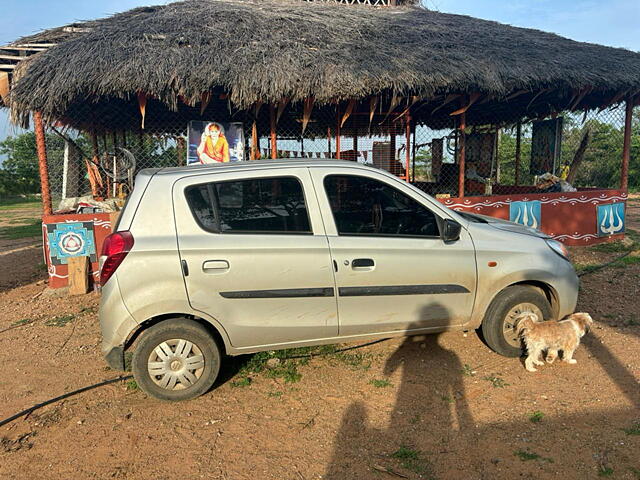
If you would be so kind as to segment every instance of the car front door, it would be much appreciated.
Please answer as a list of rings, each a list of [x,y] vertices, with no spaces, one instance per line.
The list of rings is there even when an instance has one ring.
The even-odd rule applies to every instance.
[[[341,169],[315,168],[311,170],[323,215],[331,253],[336,271],[336,284],[338,288],[338,308],[341,336],[403,331],[434,329],[466,323],[471,316],[476,288],[476,268],[474,247],[469,235],[463,227],[458,241],[446,243],[441,239],[439,229],[446,214],[403,182],[377,172],[345,167]]]
[[[189,302],[194,309],[208,314],[220,322],[226,330],[233,346],[237,348],[280,344],[336,336],[338,332],[333,270],[321,217],[308,170],[291,168],[285,173],[271,170],[258,173],[244,169],[232,174],[224,173],[189,176],[176,182],[173,189],[178,244]]]

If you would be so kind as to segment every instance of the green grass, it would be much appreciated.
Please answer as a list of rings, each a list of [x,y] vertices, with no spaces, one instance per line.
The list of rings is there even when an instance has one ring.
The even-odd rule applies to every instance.
[[[27,324],[32,322],[34,320],[30,318],[23,318],[12,323],[11,326],[19,326]]]
[[[41,202],[37,197],[33,196],[29,196],[25,198],[21,197],[12,198],[0,199],[0,211],[5,210],[10,210],[30,208],[40,208]]]
[[[483,380],[489,381],[495,389],[496,388],[503,388],[507,386],[509,386],[509,384],[505,382],[502,378],[494,374],[495,375],[491,375],[483,377]]]
[[[269,392],[268,395],[269,397],[276,398],[280,398],[283,394],[283,392],[281,391],[275,391],[273,392]]]
[[[399,460],[402,467],[419,475],[423,475],[431,470],[431,465],[427,460],[423,459],[420,451],[404,446],[402,446],[392,454],[391,457]]]
[[[636,436],[640,435],[640,421],[636,421],[630,428],[626,428],[622,429],[627,435],[632,435]]]
[[[25,225],[8,226],[0,227],[0,238],[5,239],[18,239],[38,236],[42,236],[42,223],[40,219],[36,219]]]
[[[235,388],[240,388],[249,386],[252,382],[252,379],[249,377],[244,377],[236,381],[231,381],[231,386]]]
[[[537,423],[541,422],[544,416],[544,414],[543,413],[539,411],[536,411],[532,413],[529,418],[532,423]]]
[[[385,379],[374,379],[369,382],[369,383],[375,387],[378,388],[383,388],[388,387],[392,385],[390,381]]]
[[[455,401],[452,397],[447,395],[444,395],[440,398],[446,403],[451,404],[455,403]]]
[[[136,391],[140,390],[140,389],[135,379],[131,379],[127,381],[125,385],[127,391]]]
[[[616,241],[614,242],[606,242],[589,247],[587,249],[595,252],[608,253],[623,253],[630,250],[630,246],[626,245],[621,241]]]
[[[71,314],[59,316],[46,320],[44,324],[47,326],[58,327],[63,327],[67,324],[75,319],[75,315]]]
[[[637,480],[640,480],[640,469],[633,467],[629,467],[630,472],[634,475]]]
[[[545,461],[551,463],[555,462],[551,458],[543,457],[535,452],[531,452],[523,450],[518,450],[513,453],[522,461],[527,461],[536,460]]]
[[[598,476],[601,477],[609,477],[613,475],[614,471],[611,467],[600,466],[598,470]]]
[[[462,371],[463,375],[466,376],[473,376],[477,373],[476,372],[470,365],[466,364],[464,364]]]

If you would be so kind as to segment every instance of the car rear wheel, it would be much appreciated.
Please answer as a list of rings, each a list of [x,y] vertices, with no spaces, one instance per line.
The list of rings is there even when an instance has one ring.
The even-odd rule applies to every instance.
[[[217,378],[220,368],[221,356],[220,349],[212,335],[201,325],[194,321],[182,318],[177,318],[164,321],[149,328],[142,337],[133,355],[132,368],[135,380],[141,389],[150,395],[162,400],[173,401],[188,400],[199,396],[209,390]]]
[[[507,288],[498,294],[488,308],[481,326],[481,332],[485,342],[494,352],[507,357],[519,357],[522,352],[522,344],[515,332],[515,321],[520,313],[531,312],[536,314],[541,321],[552,319],[552,310],[548,300],[540,290],[534,287],[526,285],[516,285]]]

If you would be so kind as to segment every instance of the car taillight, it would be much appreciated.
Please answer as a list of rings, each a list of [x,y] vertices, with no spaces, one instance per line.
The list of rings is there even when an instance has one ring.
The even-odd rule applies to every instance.
[[[100,284],[104,286],[109,279],[113,274],[132,248],[134,244],[134,239],[132,235],[129,231],[120,231],[107,236],[104,241],[100,261],[101,265],[100,274]]]

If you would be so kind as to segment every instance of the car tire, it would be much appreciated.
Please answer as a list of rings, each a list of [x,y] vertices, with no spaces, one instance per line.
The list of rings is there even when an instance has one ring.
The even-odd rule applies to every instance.
[[[219,374],[221,359],[221,349],[209,331],[203,326],[195,321],[183,318],[176,318],[163,321],[149,328],[142,336],[135,350],[132,361],[133,375],[139,387],[148,394],[158,399],[166,401],[181,401],[195,398],[205,393],[211,388]]]
[[[520,339],[516,336],[512,321],[518,314],[524,311],[532,311],[540,317],[540,321],[552,319],[552,310],[548,300],[540,290],[532,286],[522,285],[515,285],[505,289],[498,294],[491,303],[485,314],[481,327],[481,334],[486,344],[495,352],[506,357],[520,357],[523,350]]]

